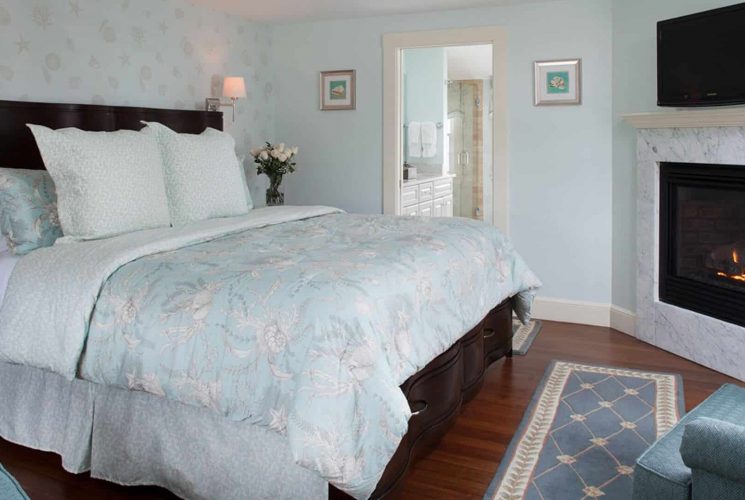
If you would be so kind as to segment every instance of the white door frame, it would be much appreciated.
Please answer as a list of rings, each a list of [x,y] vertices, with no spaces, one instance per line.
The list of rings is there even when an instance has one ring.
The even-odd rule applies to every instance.
[[[401,213],[401,197],[403,164],[402,129],[402,50],[409,48],[493,44],[493,162],[493,222],[504,234],[509,234],[509,174],[507,82],[507,31],[501,27],[479,27],[459,29],[387,34],[383,35],[384,65],[384,97],[383,206],[385,214],[397,215]]]

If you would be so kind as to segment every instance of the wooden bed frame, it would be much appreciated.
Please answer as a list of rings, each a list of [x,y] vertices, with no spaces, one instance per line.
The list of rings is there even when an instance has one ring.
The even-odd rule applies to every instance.
[[[412,413],[408,429],[371,497],[375,499],[393,496],[403,482],[410,465],[430,451],[446,433],[459,415],[462,404],[473,398],[481,388],[486,368],[495,361],[503,357],[512,355],[512,305],[509,299],[491,310],[484,319],[458,342],[405,382],[401,387],[409,402]],[[329,485],[329,498],[334,500],[352,498],[331,485]]]
[[[393,495],[402,484],[409,466],[418,458],[424,455],[439,441],[456,419],[463,403],[474,397],[482,386],[485,369],[493,362],[512,353],[512,305],[509,299],[492,309],[483,320],[449,349],[407,380],[401,387],[409,402],[413,414],[409,422],[409,429],[387,467],[372,497],[379,498]],[[138,130],[142,128],[141,120],[160,122],[178,132],[187,133],[200,133],[207,127],[223,130],[222,112],[212,112],[111,106],[0,101],[0,167],[35,169],[45,169],[44,165],[34,139],[26,124],[31,123],[54,128],[74,127],[91,131]],[[329,498],[338,499],[351,497],[330,485]]]
[[[90,131],[114,131],[120,129],[139,130],[144,127],[140,120],[161,122],[179,133],[201,133],[207,126],[223,131],[223,121],[222,112],[193,111],[94,105],[42,103],[9,101],[0,101],[0,167],[44,170],[45,166],[32,134],[26,124],[34,124],[43,125],[53,129],[72,127]]]

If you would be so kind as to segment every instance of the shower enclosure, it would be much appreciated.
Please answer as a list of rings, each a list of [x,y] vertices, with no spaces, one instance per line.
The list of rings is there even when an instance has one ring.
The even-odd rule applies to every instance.
[[[492,101],[492,79],[476,79],[472,80],[447,80],[447,104],[449,156],[450,173],[455,175],[453,182],[453,211],[455,216],[491,221],[492,207],[491,127]]]

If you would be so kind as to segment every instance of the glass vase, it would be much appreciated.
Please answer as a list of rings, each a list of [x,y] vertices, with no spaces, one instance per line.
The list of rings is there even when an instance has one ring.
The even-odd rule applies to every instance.
[[[282,181],[281,177],[277,179],[271,179],[269,188],[266,191],[266,206],[277,206],[284,205],[284,193],[279,191],[279,187]]]

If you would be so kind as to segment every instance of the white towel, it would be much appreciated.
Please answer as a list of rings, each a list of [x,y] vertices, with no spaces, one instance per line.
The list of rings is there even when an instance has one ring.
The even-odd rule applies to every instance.
[[[435,157],[437,153],[437,128],[435,123],[431,122],[421,122],[421,133],[422,157],[427,158]]]
[[[419,158],[422,156],[421,127],[421,123],[419,122],[413,121],[408,124],[408,154],[409,158]]]

